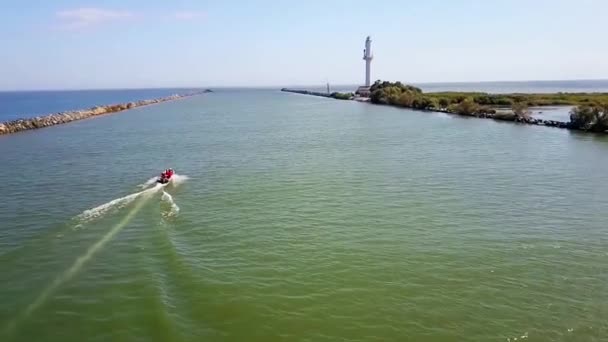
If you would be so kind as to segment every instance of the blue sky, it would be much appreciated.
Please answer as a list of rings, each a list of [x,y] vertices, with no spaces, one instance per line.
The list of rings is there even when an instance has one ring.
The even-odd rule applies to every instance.
[[[116,1],[12,1],[0,0],[0,90],[163,87],[180,86],[259,86],[333,84],[357,84],[363,82],[365,62],[361,59],[365,36],[372,35],[375,59],[372,64],[372,78],[418,82],[579,79],[608,78],[608,46],[605,42],[608,0],[512,0],[340,1],[164,1],[152,0]]]

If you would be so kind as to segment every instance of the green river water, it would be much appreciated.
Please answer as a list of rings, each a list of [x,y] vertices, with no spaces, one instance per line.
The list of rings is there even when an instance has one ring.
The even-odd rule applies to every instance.
[[[0,341],[516,341],[608,341],[608,138],[549,128],[458,117],[262,90],[234,91],[228,90],[65,125],[0,138],[0,162],[4,180],[0,185]],[[169,166],[180,175],[168,187],[141,185]]]

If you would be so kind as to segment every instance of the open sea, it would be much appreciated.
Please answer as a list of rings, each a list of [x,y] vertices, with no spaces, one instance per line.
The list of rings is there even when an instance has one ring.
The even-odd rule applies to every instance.
[[[130,102],[139,100],[159,98],[175,94],[182,94],[190,91],[192,89],[180,88],[171,88],[169,89],[136,89],[114,90],[81,90],[59,91],[0,91],[0,122],[22,118],[26,118],[72,110],[83,109],[87,109],[95,106]]]
[[[607,341],[608,331],[608,137],[544,127],[469,118],[286,93],[271,89],[217,89],[211,93],[62,125],[0,137],[0,195],[0,341],[562,341]],[[182,91],[174,89],[139,90],[0,93],[0,121],[104,104],[159,97]],[[154,176],[171,166],[178,174],[169,186],[156,185]],[[607,91],[608,82],[576,88]],[[561,84],[552,84],[551,89],[573,90]],[[536,84],[520,91],[539,92]]]

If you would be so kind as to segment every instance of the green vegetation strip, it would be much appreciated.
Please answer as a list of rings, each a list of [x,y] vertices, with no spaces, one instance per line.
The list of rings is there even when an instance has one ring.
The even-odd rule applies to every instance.
[[[419,88],[399,82],[377,81],[370,88],[371,93],[370,98],[372,103],[424,110],[438,111],[462,115],[534,124],[541,124],[549,126],[587,131],[608,133],[608,93],[562,93],[540,94],[491,94],[479,92],[447,92],[425,93]],[[577,106],[572,109],[569,122],[549,121],[531,118],[528,106],[549,106],[551,105],[566,105]]]

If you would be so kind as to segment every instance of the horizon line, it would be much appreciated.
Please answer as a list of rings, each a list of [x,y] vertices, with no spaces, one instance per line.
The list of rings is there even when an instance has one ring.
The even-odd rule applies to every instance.
[[[156,87],[123,87],[109,88],[105,87],[97,88],[49,88],[27,89],[0,89],[0,92],[8,93],[9,92],[42,92],[65,91],[95,91],[118,90],[150,90],[179,89],[183,90],[190,89],[273,89],[275,88],[280,89],[286,87],[321,87],[326,86],[327,82],[323,83],[313,84],[263,85],[240,85],[218,86],[178,86]],[[504,83],[519,83],[542,82],[564,82],[587,81],[608,81],[608,78],[583,78],[581,79],[539,79],[517,80],[504,80],[482,81],[449,81],[441,82],[437,81],[425,82],[414,81],[414,82],[401,82],[405,84],[420,85],[445,84],[481,84]],[[330,86],[357,86],[357,83],[329,83]],[[383,81],[389,81],[387,80],[379,79]]]

